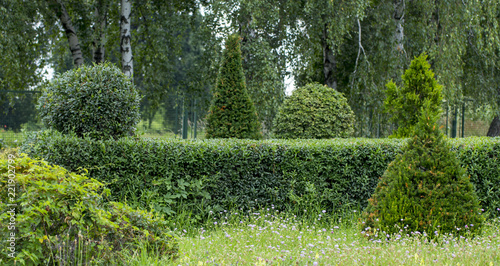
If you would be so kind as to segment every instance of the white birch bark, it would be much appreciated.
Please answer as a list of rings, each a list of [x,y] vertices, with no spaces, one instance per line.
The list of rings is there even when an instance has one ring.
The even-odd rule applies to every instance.
[[[121,9],[120,32],[120,45],[122,57],[122,70],[124,74],[131,78],[133,77],[133,60],[131,44],[131,12],[132,5],[130,0],[121,0]]]
[[[404,41],[404,28],[403,26],[404,22],[404,18],[405,4],[404,0],[394,0],[394,15],[393,17],[395,21],[396,25],[395,39],[396,43],[396,49],[399,53],[404,54],[405,52],[403,43]]]

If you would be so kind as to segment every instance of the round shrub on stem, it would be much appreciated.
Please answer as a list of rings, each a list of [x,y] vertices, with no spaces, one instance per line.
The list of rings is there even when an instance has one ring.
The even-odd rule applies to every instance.
[[[91,66],[84,66],[63,73],[44,86],[42,95],[39,100],[38,109],[43,122],[48,127],[64,133],[75,132],[80,138],[87,135],[94,139],[119,138],[135,132],[135,125],[139,122],[140,116],[139,110],[140,96],[132,82],[115,66],[109,63],[104,63]]]
[[[471,182],[445,139],[443,134],[438,128],[439,112],[435,111],[430,100],[426,100],[415,129],[416,134],[403,149],[403,154],[396,156],[395,160],[391,162],[380,180],[374,193],[370,199],[360,226],[364,234],[370,237],[384,237],[388,234],[400,233],[400,230],[423,234],[433,237],[440,233],[450,233],[454,235],[476,234],[480,232],[484,218],[482,217],[478,198]]]
[[[277,138],[294,139],[315,139],[342,138],[349,137],[354,131],[353,126],[355,122],[355,117],[345,97],[339,92],[329,87],[316,83],[312,83],[296,89],[290,97],[286,98],[276,117],[274,124],[274,133]]]

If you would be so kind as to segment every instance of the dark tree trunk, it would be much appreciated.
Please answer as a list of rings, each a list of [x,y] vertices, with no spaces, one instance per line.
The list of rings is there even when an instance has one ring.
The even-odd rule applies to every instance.
[[[83,56],[79,43],[79,41],[74,27],[72,24],[71,19],[66,9],[62,0],[49,0],[49,6],[54,10],[62,25],[68,40],[71,53],[72,53],[73,62],[76,67],[80,66],[84,63]]]
[[[328,43],[327,24],[325,24],[321,41],[322,41],[323,57],[323,65],[324,81],[327,86],[332,88],[336,90],[337,88],[337,81],[335,76],[336,66],[336,60],[334,52]]]
[[[500,136],[500,120],[499,116],[496,116],[491,123],[487,134],[488,137],[495,137]]]
[[[104,3],[100,0],[95,10],[95,16],[96,22],[94,27],[95,37],[93,44],[93,58],[95,63],[100,63],[104,62],[105,50],[104,44],[105,42],[105,32],[107,24],[106,20],[107,16],[107,3]]]
[[[251,46],[252,41],[256,39],[256,33],[255,29],[251,27],[251,26],[253,19],[251,16],[248,16],[241,19],[243,20],[239,22],[239,34],[242,39],[241,42],[241,47],[243,59],[243,66],[245,70],[245,74],[246,74],[248,65],[249,67],[250,62],[250,58],[252,55],[248,53],[248,49],[246,49],[246,46]]]
[[[432,15],[432,21],[436,26],[436,31],[435,35],[434,40],[435,45],[438,46],[440,45],[442,29],[442,27],[440,23],[440,10],[439,8],[440,4],[440,0],[435,0],[434,3],[435,7],[435,11]],[[436,59],[434,58],[430,58],[431,69],[434,69],[436,64]]]

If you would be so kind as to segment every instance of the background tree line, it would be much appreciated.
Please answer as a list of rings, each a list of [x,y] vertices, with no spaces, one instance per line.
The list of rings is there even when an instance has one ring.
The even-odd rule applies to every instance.
[[[500,0],[494,0],[276,0],[192,0],[188,1],[132,0],[113,1],[109,0],[0,0],[0,14],[4,19],[0,27],[0,90],[29,90],[41,83],[44,66],[51,66],[57,74],[80,65],[109,61],[117,64],[132,77],[144,96],[142,107],[143,118],[150,121],[171,95],[197,95],[201,100],[196,103],[206,109],[217,74],[224,40],[230,33],[239,33],[242,38],[243,65],[249,94],[254,102],[265,132],[269,131],[278,108],[285,98],[285,78],[293,75],[296,87],[312,82],[319,82],[344,93],[357,117],[356,136],[387,136],[392,129],[388,114],[383,111],[385,84],[390,80],[400,84],[402,74],[413,58],[423,52],[427,53],[438,82],[443,85],[444,99],[454,107],[469,98],[474,108],[491,120],[489,135],[500,135],[500,77],[499,72],[500,40]]]

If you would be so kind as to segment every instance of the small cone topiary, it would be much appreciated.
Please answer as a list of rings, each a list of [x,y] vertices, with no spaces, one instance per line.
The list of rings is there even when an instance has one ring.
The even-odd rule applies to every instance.
[[[440,109],[442,98],[442,85],[438,84],[427,58],[427,54],[423,53],[419,57],[415,57],[411,62],[409,67],[402,76],[403,86],[399,87],[392,81],[387,83],[386,98],[384,102],[384,110],[392,115],[391,121],[398,123],[398,129],[389,137],[404,138],[413,136],[423,102],[429,100],[434,111]]]
[[[227,40],[220,71],[217,81],[212,103],[207,117],[206,138],[228,138],[251,139],[262,139],[261,127],[255,107],[248,94],[246,88],[245,78],[242,66],[242,57],[240,47],[240,37],[237,35],[231,35]]]
[[[475,234],[480,232],[483,221],[480,211],[479,201],[472,184],[446,141],[442,132],[438,129],[437,122],[440,113],[432,109],[432,104],[428,99],[424,104],[415,130],[416,134],[408,143],[402,154],[397,156],[394,161],[390,163],[379,183],[365,211],[360,225],[361,229],[366,236],[378,238],[401,232],[400,230],[428,235],[432,238],[438,233],[451,233],[455,235],[462,235],[467,232]]]

